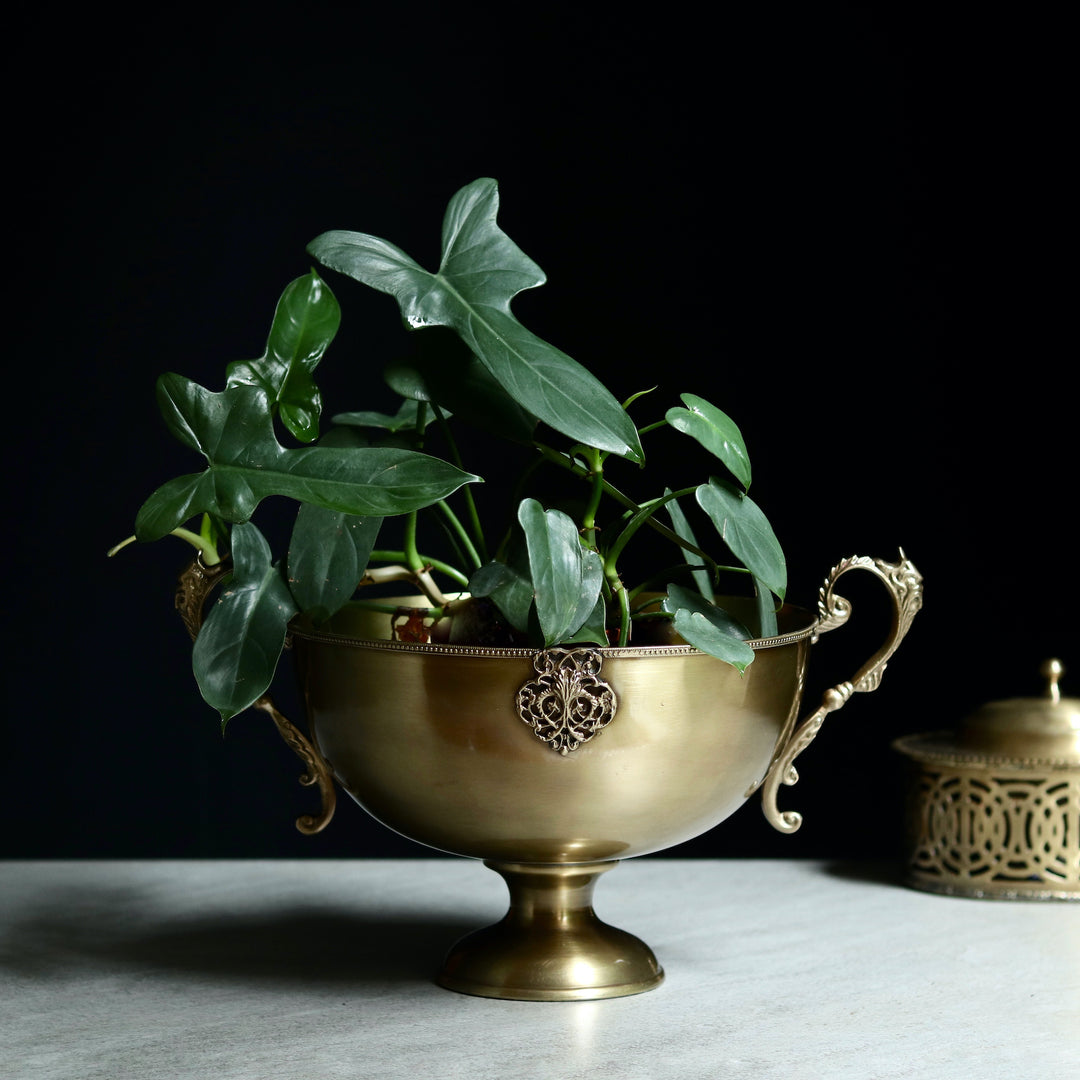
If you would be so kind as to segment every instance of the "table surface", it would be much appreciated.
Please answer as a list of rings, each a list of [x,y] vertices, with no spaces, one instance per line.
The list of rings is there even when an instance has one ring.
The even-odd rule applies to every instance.
[[[431,982],[446,949],[465,932],[502,917],[507,897],[501,879],[475,861],[426,859],[375,861],[56,861],[0,863],[0,1069],[7,1080],[159,1080],[334,1080],[338,1078],[508,1080],[782,1078],[789,1080],[1080,1077],[1080,904],[970,900],[919,893],[900,886],[886,867],[801,861],[639,859],[625,862],[598,882],[595,907],[602,918],[646,939],[668,974],[659,989],[629,998],[573,1003],[505,1002],[455,994]]]

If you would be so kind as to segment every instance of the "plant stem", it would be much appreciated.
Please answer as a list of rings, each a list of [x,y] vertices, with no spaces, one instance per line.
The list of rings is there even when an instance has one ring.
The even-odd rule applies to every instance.
[[[596,540],[596,517],[604,492],[603,458],[599,451],[590,447],[586,454],[591,470],[592,489],[588,503],[584,512],[582,523],[582,538],[585,546],[594,551],[598,550]]]
[[[467,512],[475,543],[468,543],[468,551],[477,558],[476,566],[484,565],[489,559],[484,533],[471,485],[465,485],[461,493],[465,501]],[[430,402],[436,418],[450,451],[451,459],[456,466],[464,471],[463,461],[451,429],[442,411],[435,402]],[[460,522],[456,526],[461,529]]]
[[[415,571],[422,570],[424,563],[417,550],[416,541],[418,511],[414,510],[404,516],[404,528],[403,547],[404,561],[410,570]]]
[[[209,567],[220,563],[221,559],[214,544],[202,536],[182,527],[171,530],[171,534],[186,541],[199,551],[204,565]],[[133,535],[128,537],[108,550],[107,557],[112,557],[125,547],[135,542],[137,538]]]
[[[623,648],[628,645],[630,637],[631,616],[629,596],[621,580],[613,567],[605,567],[605,576],[618,603],[620,616],[618,646]]]
[[[440,560],[421,554],[422,567],[429,567],[449,577],[462,586],[468,586],[468,577],[452,565]],[[374,562],[401,563],[408,561],[404,551],[375,550],[369,554],[369,561]]]
[[[701,549],[685,540],[667,526],[650,516],[647,520],[647,524],[661,535],[679,547],[703,559],[710,568],[718,569],[714,559]],[[563,468],[584,479],[590,479],[590,472],[568,456],[537,441],[536,446],[545,459]],[[605,479],[603,483],[603,491],[621,505],[635,513],[643,508]]]
[[[453,510],[445,500],[440,500],[437,505],[443,513],[462,546],[474,569],[478,569],[484,562],[463,525]]]

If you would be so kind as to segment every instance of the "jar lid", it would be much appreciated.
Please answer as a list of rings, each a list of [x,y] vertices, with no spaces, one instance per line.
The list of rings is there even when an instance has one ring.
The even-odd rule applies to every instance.
[[[958,734],[959,743],[965,750],[1008,757],[1014,759],[1054,759],[1069,764],[1080,764],[1080,699],[1062,697],[1058,683],[1065,670],[1059,659],[1049,659],[1040,666],[1040,674],[1048,681],[1043,697],[1015,698],[988,703],[962,720]]]

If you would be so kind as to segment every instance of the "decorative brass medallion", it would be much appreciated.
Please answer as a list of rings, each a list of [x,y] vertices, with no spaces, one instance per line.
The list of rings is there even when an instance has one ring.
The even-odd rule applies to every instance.
[[[533,729],[535,735],[564,757],[596,736],[616,716],[617,700],[614,691],[599,675],[603,660],[598,650],[583,648],[551,648],[537,653],[532,663],[539,677],[522,685],[515,698],[519,717]]]

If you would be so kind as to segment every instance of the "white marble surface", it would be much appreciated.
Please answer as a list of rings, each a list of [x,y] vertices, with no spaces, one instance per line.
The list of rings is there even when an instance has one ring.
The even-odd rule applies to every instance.
[[[463,932],[502,916],[506,890],[494,873],[465,860],[429,859],[413,861],[50,862],[0,864],[0,1073],[8,1080],[270,1080],[469,1078],[473,1080],[639,1080],[739,1078],[1010,1080],[1080,1077],[1080,905],[994,902],[932,896],[903,889],[875,869],[793,861],[636,860],[607,873],[596,889],[598,914],[650,942],[668,973],[660,989],[634,997],[585,1003],[516,1003],[467,997],[438,988],[430,981],[445,949]]]

